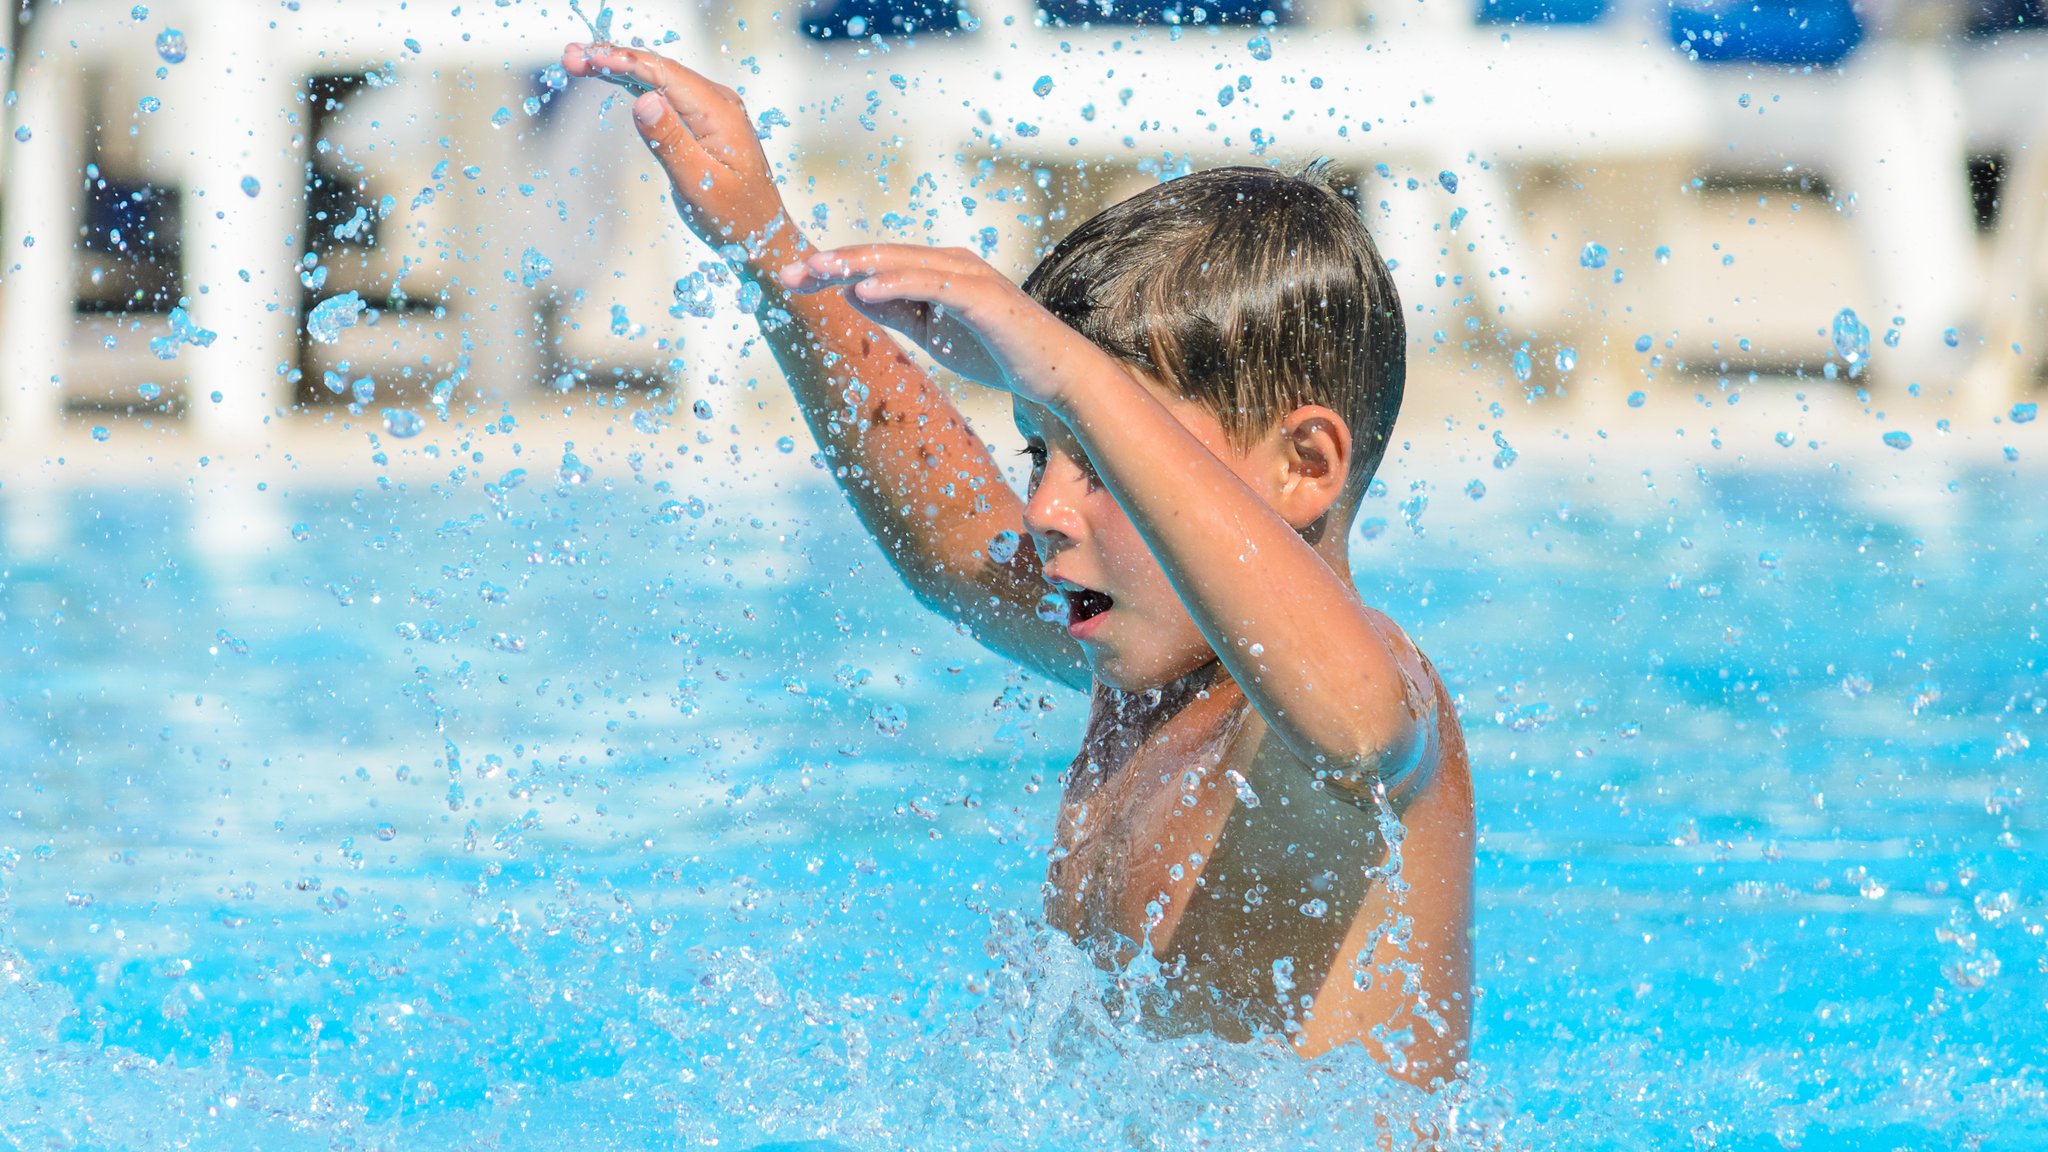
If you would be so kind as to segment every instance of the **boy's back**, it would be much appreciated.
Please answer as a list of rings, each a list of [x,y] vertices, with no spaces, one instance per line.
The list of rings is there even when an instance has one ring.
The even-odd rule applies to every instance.
[[[738,95],[652,53],[572,45],[563,62],[573,75],[626,75],[652,89],[634,104],[639,130],[667,169],[682,216],[768,291],[769,342],[844,492],[914,593],[1000,653],[1094,696],[1084,747],[1067,773],[1046,888],[1047,919],[1110,964],[1150,946],[1176,989],[1166,1022],[1236,1037],[1285,1034],[1306,1056],[1356,1041],[1417,1084],[1455,1077],[1469,1028],[1472,814],[1462,735],[1440,678],[1399,628],[1357,599],[1346,550],[1350,523],[1388,441],[1401,395],[1405,332],[1392,284],[1355,211],[1320,182],[1248,168],[1200,172],[1120,204],[1073,231],[1019,290],[968,252],[886,245],[819,254],[792,227]],[[1033,466],[1028,494],[1020,499],[945,394],[879,330],[895,328],[951,370],[1011,393]]]

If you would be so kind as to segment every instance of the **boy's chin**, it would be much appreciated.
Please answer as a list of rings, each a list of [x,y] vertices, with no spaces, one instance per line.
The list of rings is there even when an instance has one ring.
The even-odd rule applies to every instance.
[[[1096,681],[1106,687],[1125,693],[1135,693],[1165,687],[1175,683],[1215,660],[1215,654],[1205,647],[1198,653],[1173,654],[1163,653],[1129,654],[1108,650],[1087,651],[1091,673]]]

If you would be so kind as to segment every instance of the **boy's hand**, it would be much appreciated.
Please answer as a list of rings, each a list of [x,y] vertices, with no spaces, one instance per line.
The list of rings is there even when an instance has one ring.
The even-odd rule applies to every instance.
[[[902,332],[943,366],[971,380],[1002,389],[1059,412],[1073,381],[1123,369],[1112,357],[1064,323],[983,260],[966,251],[895,244],[877,244],[821,251],[780,270],[781,284],[795,293],[810,293],[842,285],[849,304],[876,323]]]
[[[565,48],[562,65],[572,76],[606,78],[643,92],[633,103],[635,125],[670,177],[681,216],[697,235],[713,247],[772,237],[767,252],[781,253],[771,268],[799,250],[759,138],[737,93],[676,62],[653,53],[609,44],[572,44]]]

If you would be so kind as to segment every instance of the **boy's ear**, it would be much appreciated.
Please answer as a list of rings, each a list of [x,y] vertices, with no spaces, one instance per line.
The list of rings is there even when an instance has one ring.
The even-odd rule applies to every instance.
[[[1284,471],[1277,496],[1276,509],[1296,530],[1305,530],[1321,518],[1340,498],[1349,472],[1352,443],[1350,430],[1342,417],[1329,408],[1307,404],[1291,412],[1282,423],[1278,442]]]

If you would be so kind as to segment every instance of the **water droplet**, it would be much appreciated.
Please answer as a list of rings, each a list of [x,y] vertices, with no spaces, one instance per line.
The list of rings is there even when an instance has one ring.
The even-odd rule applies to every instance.
[[[1036,614],[1041,620],[1051,623],[1065,624],[1068,618],[1068,602],[1065,596],[1058,592],[1048,592],[1041,598],[1036,607]]]
[[[529,247],[522,253],[520,280],[525,287],[532,288],[550,276],[553,271],[552,263],[537,248]]]
[[[1795,442],[1795,438],[1788,432],[1784,431],[1780,431],[1775,434],[1774,441],[1782,447],[1790,448]]]
[[[710,420],[713,415],[713,409],[708,400],[700,399],[693,403],[692,412],[699,420]]]
[[[291,537],[298,542],[304,542],[311,538],[312,533],[309,523],[301,521],[293,524],[290,530]]]
[[[508,107],[501,106],[491,115],[490,122],[494,127],[502,127],[511,122],[513,115]]]
[[[673,289],[675,304],[670,310],[670,315],[677,318],[688,316],[707,318],[715,314],[715,306],[710,285],[703,272],[693,272],[677,280]]]
[[[2023,402],[2014,404],[2010,412],[2010,420],[2016,424],[2024,424],[2033,422],[2038,416],[2038,405],[2034,402]]]
[[[1219,90],[1217,97],[1217,102],[1220,107],[1227,107],[1235,100],[1236,90],[1233,86],[1226,86]]]
[[[131,19],[137,22],[143,22],[148,18],[150,10],[146,5],[136,4],[130,10]]]
[[[1326,916],[1328,911],[1328,904],[1323,900],[1319,898],[1309,900],[1299,905],[1298,909],[1301,914],[1309,918],[1320,919]]]
[[[1945,329],[1943,333],[1943,340],[1946,346],[1953,348],[1959,346],[1960,340],[1960,335],[1958,329],[1951,327]]]
[[[401,42],[407,50],[415,55],[420,55],[424,51],[421,44],[416,38],[408,37]]]
[[[1482,499],[1486,493],[1486,487],[1483,481],[1475,478],[1468,483],[1464,490],[1469,498],[1476,501]]]
[[[1870,332],[1852,309],[1844,308],[1835,317],[1831,326],[1831,339],[1835,355],[1849,366],[1852,376],[1856,376],[1861,366],[1868,358],[1870,339]]]
[[[91,430],[91,435],[94,440],[100,442],[105,442],[110,438],[111,432],[104,426],[94,426]]]
[[[261,183],[255,176],[244,176],[240,183],[240,188],[247,197],[254,198],[258,196],[261,190]]]
[[[305,327],[310,338],[320,343],[335,343],[339,338],[342,330],[354,326],[365,306],[358,293],[351,291],[328,299],[315,306],[308,315]]]
[[[1442,170],[1438,176],[1438,181],[1441,187],[1447,192],[1455,194],[1458,188],[1458,176],[1450,170]]]
[[[1767,550],[1760,553],[1758,559],[1759,567],[1769,570],[1774,570],[1780,567],[1781,558],[1779,553]]]
[[[1527,383],[1531,377],[1533,369],[1533,363],[1526,343],[1515,351],[1511,360],[1511,366],[1513,374],[1518,382]]]
[[[1253,37],[1248,41],[1247,46],[1249,53],[1253,59],[1263,61],[1272,59],[1273,51],[1269,38],[1263,35]]]
[[[1240,772],[1233,768],[1226,770],[1226,777],[1233,787],[1240,804],[1247,808],[1256,808],[1260,806],[1260,799],[1247,780]]]
[[[397,832],[394,826],[387,822],[380,822],[375,826],[374,833],[378,841],[389,842],[396,838]]]
[[[423,429],[424,423],[421,417],[411,410],[399,408],[386,408],[382,413],[385,431],[394,438],[405,439],[418,435]]]
[[[152,95],[141,97],[138,103],[138,110],[144,114],[152,114],[161,110],[162,104],[160,99]]]
[[[1606,266],[1608,259],[1608,251],[1602,244],[1590,242],[1584,246],[1580,255],[1580,263],[1583,268],[1592,269],[1598,269]]]
[[[566,89],[569,79],[565,70],[560,64],[550,64],[543,69],[541,76],[543,83],[551,93],[558,93]]]
[[[1904,450],[1910,447],[1912,443],[1912,437],[1904,431],[1894,430],[1884,434],[1882,438],[1884,445],[1899,450]]]
[[[899,705],[891,703],[871,703],[869,718],[872,725],[877,732],[892,737],[900,735],[907,729],[908,717],[905,709]]]
[[[1021,545],[1020,534],[1011,530],[1003,530],[990,539],[987,548],[989,559],[997,565],[1007,565],[1017,554]]]
[[[1745,109],[1751,106],[1751,97],[1749,93],[1745,92],[1739,95],[1738,100],[1738,106]]]
[[[796,446],[794,438],[789,436],[782,436],[776,442],[776,447],[778,451],[784,454],[789,454],[793,452]]]
[[[1648,352],[1652,345],[1652,337],[1646,334],[1638,337],[1634,344],[1635,351],[1639,353]]]
[[[1669,246],[1659,245],[1654,251],[1654,257],[1657,263],[1661,265],[1670,263],[1672,252]]]
[[[18,127],[13,134],[17,142],[24,143],[29,142],[32,136],[32,131],[28,126],[24,125]]]
[[[1576,366],[1576,353],[1574,347],[1564,346],[1558,349],[1555,356],[1555,367],[1561,373],[1570,373]]]
[[[1054,85],[1053,81],[1049,75],[1042,75],[1032,83],[1031,89],[1034,95],[1042,98],[1048,95],[1053,89]]]
[[[161,394],[161,386],[153,382],[144,382],[138,386],[138,396],[145,402],[155,401]]]
[[[156,52],[165,63],[174,65],[181,63],[186,59],[188,50],[185,35],[175,28],[165,28],[155,39]]]
[[[1646,394],[1642,391],[1638,390],[1630,393],[1626,401],[1629,407],[1634,408],[1639,408],[1643,407],[1646,401]]]

